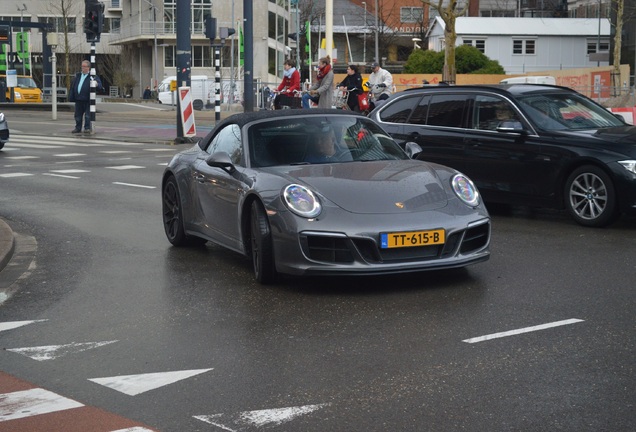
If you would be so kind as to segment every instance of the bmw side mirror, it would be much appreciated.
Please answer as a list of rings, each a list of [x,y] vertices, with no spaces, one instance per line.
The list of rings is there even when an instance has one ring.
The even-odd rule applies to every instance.
[[[514,120],[507,120],[500,122],[497,126],[496,130],[499,132],[516,133],[521,133],[519,134],[526,132],[521,122]]]
[[[417,143],[413,142],[407,142],[405,145],[405,150],[409,158],[413,159],[417,157],[417,155],[423,151],[422,149]]]

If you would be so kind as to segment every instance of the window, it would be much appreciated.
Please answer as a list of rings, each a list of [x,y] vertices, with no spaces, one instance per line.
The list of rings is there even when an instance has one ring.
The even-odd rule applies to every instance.
[[[502,121],[519,121],[519,119],[513,108],[505,101],[499,98],[478,95],[475,100],[474,116],[473,121],[473,128],[483,130],[496,130],[496,129]]]
[[[392,123],[406,123],[407,120],[420,99],[419,95],[414,97],[405,97],[388,106],[380,112],[380,117],[383,122]]]
[[[190,63],[192,67],[212,67],[212,62],[213,52],[210,46],[191,46],[191,56]],[[164,48],[164,67],[176,67],[176,46],[168,46]]]
[[[468,97],[464,95],[448,95],[436,95],[432,96],[428,111],[427,125],[433,126],[462,127],[463,123],[463,111]]]
[[[421,23],[423,20],[423,7],[400,7],[400,21],[403,23]]]
[[[120,33],[121,25],[121,19],[119,18],[109,18],[105,21],[108,22],[110,26],[110,33]]]
[[[38,20],[39,23],[45,23],[53,26],[55,32],[60,33],[64,33],[64,21],[62,17],[39,17]],[[67,17],[66,22],[68,29],[68,33],[76,33],[76,17]],[[41,32],[41,29],[38,30]]]
[[[217,133],[210,144],[206,148],[206,153],[213,154],[219,152],[226,152],[230,157],[232,163],[236,165],[241,164],[243,152],[240,127],[235,124],[230,124]]]
[[[528,54],[532,55],[536,54],[535,49],[535,40],[531,39],[513,39],[513,54],[521,55]]]
[[[472,46],[478,49],[481,53],[485,53],[485,40],[483,39],[463,39],[463,44],[466,45]]]
[[[205,25],[204,24],[207,17],[212,16],[211,5],[211,0],[190,0],[191,8],[191,21],[190,25],[192,34],[203,34]],[[165,27],[163,32],[170,33],[175,33],[176,29],[176,0],[164,0],[164,10],[163,8]]]
[[[212,67],[212,61],[211,54],[212,50],[210,46],[192,46],[192,56],[191,65],[194,67]]]
[[[603,52],[609,52],[609,41],[606,39],[600,39],[599,43],[597,39],[588,39],[587,44],[587,54],[594,54],[598,52],[600,53]],[[599,44],[599,48],[597,52],[597,49],[597,41]]]

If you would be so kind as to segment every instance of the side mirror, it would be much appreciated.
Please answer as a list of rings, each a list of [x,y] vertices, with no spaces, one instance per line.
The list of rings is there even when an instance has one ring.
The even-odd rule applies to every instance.
[[[422,149],[417,143],[413,142],[407,142],[405,145],[405,151],[409,158],[413,159],[417,157],[417,155],[423,151]]]
[[[505,120],[498,124],[496,129],[498,132],[517,133],[522,134],[526,132],[521,122],[514,120]]]
[[[217,152],[208,157],[206,160],[207,165],[214,167],[220,168],[229,173],[232,174],[236,169],[231,160],[230,156],[225,152]]]

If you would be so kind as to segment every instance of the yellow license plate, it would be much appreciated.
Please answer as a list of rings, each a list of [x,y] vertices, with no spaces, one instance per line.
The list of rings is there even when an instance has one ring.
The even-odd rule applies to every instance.
[[[392,248],[407,247],[424,246],[444,244],[445,240],[445,233],[444,229],[437,229],[433,230],[405,232],[385,233],[381,233],[380,237],[381,243],[381,248]]]

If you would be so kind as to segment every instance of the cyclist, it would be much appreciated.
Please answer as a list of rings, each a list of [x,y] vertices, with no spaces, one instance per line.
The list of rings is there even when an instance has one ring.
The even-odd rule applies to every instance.
[[[281,109],[281,105],[294,107],[293,103],[295,99],[294,94],[295,91],[300,91],[300,75],[296,67],[295,61],[292,59],[286,59],[283,65],[284,71],[284,76],[282,81],[276,91],[277,94],[274,100],[274,109]]]
[[[358,95],[363,94],[362,85],[362,78],[356,65],[349,65],[346,71],[347,75],[343,81],[337,86],[343,91],[347,90],[349,93],[347,101],[347,104],[352,111],[360,112],[358,100]]]

